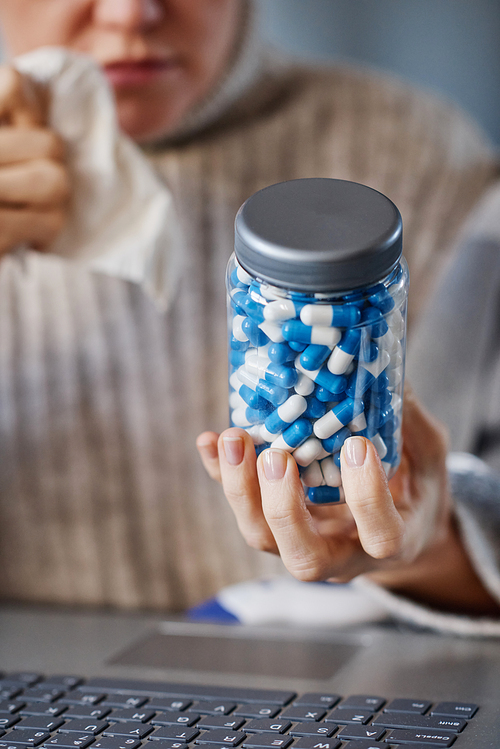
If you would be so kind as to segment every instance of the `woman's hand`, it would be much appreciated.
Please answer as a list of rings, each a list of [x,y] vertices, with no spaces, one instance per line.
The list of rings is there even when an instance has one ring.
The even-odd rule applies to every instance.
[[[30,80],[10,66],[0,66],[0,256],[21,245],[26,244],[33,249],[44,250],[53,242],[63,227],[66,218],[69,189],[69,180],[64,161],[64,147],[59,136],[44,125],[45,119],[43,97]]]
[[[301,581],[347,581],[361,574],[367,574],[376,582],[397,592],[441,609],[472,613],[499,613],[498,606],[484,589],[472,567],[458,535],[452,515],[446,468],[447,439],[443,428],[425,411],[408,388],[405,394],[403,420],[403,453],[400,468],[389,482],[373,444],[363,437],[351,437],[345,442],[341,455],[341,470],[346,505],[315,506],[306,503],[296,464],[292,456],[282,450],[266,449],[256,461],[254,447],[250,437],[242,429],[230,428],[219,436],[211,431],[200,435],[196,443],[204,465],[211,478],[221,482],[244,538],[250,546],[280,555],[289,572]]]
[[[197,445],[203,462],[211,477],[222,482],[225,494],[236,516],[241,533],[250,546],[280,554],[286,567],[297,579],[309,581],[330,579],[345,581],[363,573],[409,565],[445,531],[451,515],[445,468],[446,442],[443,432],[420,407],[410,392],[405,396],[404,428],[404,449],[401,467],[389,483],[372,442],[362,437],[351,437],[345,442],[341,455],[341,468],[346,504],[337,506],[316,506],[306,503],[296,463],[287,452],[275,449],[265,450],[256,461],[252,440],[242,429],[230,428],[218,437],[213,433],[204,433],[198,438]]]

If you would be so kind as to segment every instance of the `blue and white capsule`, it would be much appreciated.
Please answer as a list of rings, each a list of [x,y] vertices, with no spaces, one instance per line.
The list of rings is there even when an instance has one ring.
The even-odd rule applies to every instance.
[[[316,344],[333,348],[341,339],[341,331],[334,327],[318,326],[308,326],[297,320],[291,320],[283,324],[283,335],[286,340],[299,343]]]
[[[316,344],[309,344],[300,356],[300,361],[303,367],[308,371],[313,371],[319,369],[331,354],[331,348],[328,346],[323,346]]]
[[[300,319],[306,326],[351,327],[359,323],[361,319],[360,309],[355,306],[349,305],[306,304],[302,309],[300,313]]]
[[[295,460],[299,466],[306,467],[314,461],[320,460],[328,455],[323,446],[321,441],[312,435],[295,450],[294,450],[293,455]]]
[[[285,364],[274,364],[269,358],[251,354],[245,358],[245,366],[248,372],[279,386],[285,388],[292,388],[296,383],[298,378],[298,374],[294,368]]]
[[[309,501],[314,504],[340,504],[345,503],[345,495],[342,487],[332,487],[326,485],[308,488],[307,496]]]
[[[330,437],[345,426],[364,410],[364,403],[359,399],[355,399],[347,397],[331,410],[315,422],[314,427],[314,433],[319,439],[324,440]]]
[[[280,298],[270,302],[264,307],[264,319],[275,322],[289,320],[298,316],[302,305],[296,303],[290,299],[284,298]]]
[[[297,381],[294,387],[295,392],[299,394],[304,396],[308,396],[312,394],[315,390],[316,385],[312,379],[308,375],[303,372],[299,372]]]
[[[293,452],[293,450],[303,443],[307,438],[311,436],[313,427],[309,419],[299,418],[278,437],[272,442],[271,447],[282,449],[288,452]]]
[[[261,435],[267,442],[271,442],[291,424],[299,418],[307,408],[307,400],[302,396],[295,394],[289,397],[287,401],[281,405],[276,409],[266,418],[261,431]]]
[[[320,465],[325,484],[332,487],[339,487],[342,485],[341,472],[339,468],[331,456],[320,461]]]
[[[341,339],[333,351],[328,360],[327,366],[329,371],[336,375],[340,375],[344,374],[358,352],[360,347],[361,333],[359,329],[349,329],[343,334]]]
[[[256,390],[257,394],[263,397],[273,405],[277,407],[284,403],[289,398],[289,390],[278,385],[269,382],[263,379],[257,379]]]
[[[296,352],[292,350],[287,342],[272,342],[268,349],[268,357],[273,363],[282,364],[286,362],[293,361],[296,357]]]
[[[384,335],[388,329],[388,325],[381,311],[375,307],[371,306],[362,310],[361,317],[362,323],[365,325],[369,325],[371,329],[371,337],[379,337]]]
[[[322,444],[325,451],[330,455],[339,451],[342,447],[346,439],[350,437],[351,433],[347,426],[342,428],[342,429],[335,433],[327,439],[322,440]]]
[[[373,306],[378,308],[383,314],[386,314],[394,308],[395,304],[393,297],[387,288],[382,284],[378,284],[370,289],[370,293],[367,297],[367,301]]]
[[[299,355],[295,360],[295,366],[298,371],[305,374],[316,383],[327,390],[334,396],[343,393],[348,384],[347,378],[343,375],[337,375],[333,374],[328,370],[327,366],[323,366],[319,369],[312,371],[305,369],[301,362],[301,358]]]
[[[303,483],[306,487],[317,487],[325,484],[325,482],[321,469],[319,462],[315,459],[301,474],[301,479]]]

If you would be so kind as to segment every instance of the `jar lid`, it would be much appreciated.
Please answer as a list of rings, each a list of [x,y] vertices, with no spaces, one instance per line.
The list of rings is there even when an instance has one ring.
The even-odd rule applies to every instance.
[[[307,292],[345,291],[381,281],[397,264],[402,254],[402,222],[400,212],[390,199],[370,187],[350,181],[324,178],[307,178],[278,183],[260,190],[247,199],[238,211],[235,222],[235,253],[239,262],[249,273],[270,284]]]

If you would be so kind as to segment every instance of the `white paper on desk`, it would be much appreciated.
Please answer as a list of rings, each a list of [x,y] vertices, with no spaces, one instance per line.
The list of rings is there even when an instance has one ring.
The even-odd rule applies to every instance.
[[[48,125],[60,135],[66,144],[72,191],[68,222],[49,252],[86,263],[91,269],[141,284],[161,307],[166,307],[177,281],[181,254],[179,228],[175,216],[172,196],[135,143],[119,131],[112,92],[101,70],[91,58],[56,47],[45,47],[14,59],[15,68],[49,89]]]

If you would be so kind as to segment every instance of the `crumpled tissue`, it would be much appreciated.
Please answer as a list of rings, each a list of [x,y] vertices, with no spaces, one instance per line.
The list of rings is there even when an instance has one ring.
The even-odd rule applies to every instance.
[[[13,64],[18,70],[49,91],[48,125],[61,136],[66,145],[68,166],[72,188],[67,225],[48,252],[84,263],[91,269],[140,284],[159,306],[165,308],[170,300],[180,272],[181,236],[171,193],[156,173],[138,146],[119,129],[112,92],[102,71],[90,57],[55,47],[45,47],[15,58]]]

